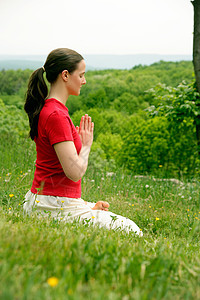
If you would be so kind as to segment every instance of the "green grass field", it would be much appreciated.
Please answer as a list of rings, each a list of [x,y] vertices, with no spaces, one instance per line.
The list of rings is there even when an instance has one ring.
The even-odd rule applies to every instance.
[[[116,299],[124,300],[133,299],[200,299],[200,237],[199,233],[200,223],[200,185],[199,178],[179,181],[169,181],[157,180],[152,177],[136,177],[121,170],[111,174],[112,168],[99,170],[88,170],[82,182],[83,191],[82,198],[92,202],[106,199],[110,204],[110,210],[133,220],[142,230],[145,235],[141,238],[119,231],[109,231],[105,229],[94,228],[75,222],[71,224],[60,223],[51,219],[40,219],[33,216],[23,216],[22,206],[24,196],[31,186],[34,171],[35,151],[34,144],[26,140],[22,140],[17,143],[1,140],[0,147],[0,199],[1,203],[0,214],[1,237],[0,242],[0,299],[6,300],[37,299],[54,299],[58,300],[67,299]]]

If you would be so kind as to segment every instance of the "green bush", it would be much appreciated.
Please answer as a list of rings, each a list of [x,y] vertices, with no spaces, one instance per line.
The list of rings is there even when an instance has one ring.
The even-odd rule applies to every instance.
[[[114,159],[116,162],[119,161],[120,154],[122,149],[123,143],[121,136],[118,134],[104,133],[100,133],[97,139],[97,144],[98,142],[101,146],[101,147],[106,155],[107,160]]]
[[[25,113],[13,105],[5,105],[1,99],[0,100],[0,135],[2,139],[7,139],[11,140],[12,139],[18,141],[19,138],[28,136],[28,132],[29,128],[28,121],[25,115]]]
[[[13,94],[15,95],[0,95],[1,98],[6,105],[13,105],[22,110],[23,110],[24,102],[24,98],[17,94]]]
[[[175,175],[188,174],[192,174],[195,172],[195,168],[198,163],[198,156],[196,156],[195,146],[195,139],[193,129],[193,127],[188,124],[187,132],[184,127],[178,130],[173,128],[165,117],[156,117],[152,119],[136,121],[134,127],[130,128],[130,132],[123,138],[123,150],[121,156],[120,162],[125,165],[129,169],[139,173],[158,173],[160,167],[164,172],[170,176]]]

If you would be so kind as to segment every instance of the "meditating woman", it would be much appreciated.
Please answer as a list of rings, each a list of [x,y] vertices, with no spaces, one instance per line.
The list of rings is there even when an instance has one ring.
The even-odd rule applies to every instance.
[[[106,201],[100,201],[96,203],[88,202],[84,201],[81,197],[81,179],[85,173],[87,168],[89,155],[93,140],[94,123],[89,115],[82,116],[79,127],[75,127],[70,118],[66,104],[67,100],[70,95],[79,95],[82,86],[86,84],[85,73],[85,62],[82,56],[75,51],[65,48],[60,48],[54,50],[49,54],[43,67],[39,68],[31,75],[28,86],[24,108],[29,117],[30,131],[30,138],[35,141],[37,154],[35,173],[31,189],[25,196],[24,210],[27,214],[35,211],[43,216],[51,216],[56,219],[69,222],[75,219],[84,220],[92,224],[109,229],[121,228],[129,232],[134,232],[141,236],[142,233],[137,225],[129,219],[108,211],[109,205]],[[49,92],[43,76],[46,72],[46,79],[50,84],[50,88]]]

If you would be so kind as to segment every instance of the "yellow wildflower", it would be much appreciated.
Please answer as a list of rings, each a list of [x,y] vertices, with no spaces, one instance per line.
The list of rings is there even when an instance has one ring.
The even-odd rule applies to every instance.
[[[70,289],[68,289],[67,293],[69,294],[67,295],[72,295],[73,293],[73,291],[70,287]]]
[[[163,167],[161,166],[163,165],[159,165],[159,168]]]
[[[134,204],[131,205],[134,206]]]
[[[163,238],[166,239],[166,237]]]
[[[15,194],[9,194],[9,196],[11,199],[14,195]]]
[[[11,210],[11,208],[8,209]]]
[[[93,219],[96,217],[92,216],[92,220]]]
[[[47,283],[52,287],[58,286],[57,285],[59,281],[57,277],[50,277],[49,279],[48,277]]]
[[[36,200],[36,203],[39,203],[41,201]]]
[[[63,203],[66,201],[61,201]]]
[[[63,210],[62,206],[60,209]]]
[[[186,210],[189,211],[189,209]]]
[[[156,218],[156,221],[160,220],[157,216]]]
[[[151,208],[150,204],[149,207],[150,208]]]

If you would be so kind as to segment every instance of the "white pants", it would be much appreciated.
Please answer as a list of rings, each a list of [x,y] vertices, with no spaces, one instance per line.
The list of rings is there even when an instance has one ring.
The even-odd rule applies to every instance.
[[[25,202],[23,206],[24,211],[28,214],[32,213],[34,211],[40,215],[46,216],[50,216],[56,219],[64,221],[71,222],[75,219],[83,220],[87,223],[95,225],[96,224],[100,227],[104,227],[108,229],[121,229],[127,232],[135,232],[138,236],[143,236],[142,232],[136,224],[131,220],[127,218],[113,213],[108,211],[96,210],[92,210],[95,204],[96,203],[86,202],[82,198],[74,199],[76,198],[59,197],[33,194],[30,190],[25,196]]]

